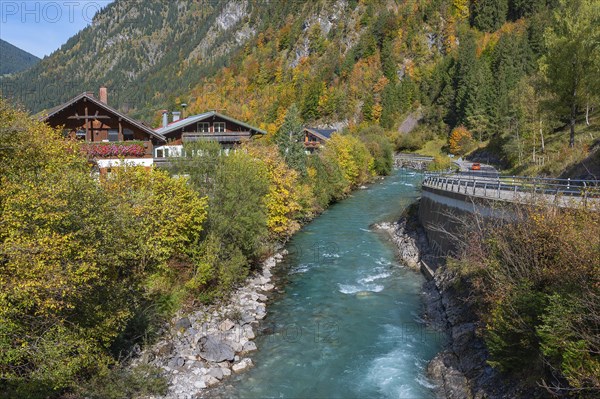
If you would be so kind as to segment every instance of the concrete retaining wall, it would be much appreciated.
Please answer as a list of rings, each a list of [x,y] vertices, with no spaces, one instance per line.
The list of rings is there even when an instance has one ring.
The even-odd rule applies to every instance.
[[[483,221],[493,219],[515,219],[513,204],[505,201],[471,196],[464,194],[446,191],[429,187],[423,187],[419,210],[419,221],[425,228],[431,246],[438,255],[449,255],[456,249],[456,236],[464,230],[466,221],[473,220],[474,217],[479,217]]]

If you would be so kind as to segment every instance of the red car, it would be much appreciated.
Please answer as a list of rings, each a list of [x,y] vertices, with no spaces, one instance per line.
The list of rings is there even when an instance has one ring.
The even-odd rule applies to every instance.
[[[473,163],[471,166],[471,170],[481,170],[481,166],[480,163]]]

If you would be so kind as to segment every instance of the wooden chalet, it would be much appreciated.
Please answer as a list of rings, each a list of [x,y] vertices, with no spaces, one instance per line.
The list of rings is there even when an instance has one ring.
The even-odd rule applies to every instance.
[[[43,114],[39,119],[54,128],[62,128],[65,136],[90,143],[83,147],[90,158],[96,161],[101,171],[124,163],[149,167],[153,165],[154,148],[166,143],[166,139],[151,128],[109,106],[107,88],[101,87],[98,99],[91,92],[85,92],[63,104],[53,108]]]
[[[311,153],[322,146],[330,139],[332,134],[338,130],[332,129],[320,129],[305,127],[304,130],[304,143],[306,151]]]
[[[199,140],[215,141],[219,142],[224,149],[230,149],[239,144],[256,136],[262,136],[266,134],[265,131],[215,111],[211,111],[181,119],[179,112],[173,112],[173,118],[172,122],[168,123],[168,114],[166,110],[163,114],[163,126],[154,131],[164,137],[169,143],[155,149],[155,159],[181,155],[183,143],[201,141]]]

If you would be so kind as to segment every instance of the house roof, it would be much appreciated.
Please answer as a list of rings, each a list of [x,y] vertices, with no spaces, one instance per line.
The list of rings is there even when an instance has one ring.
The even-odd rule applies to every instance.
[[[306,131],[324,140],[328,140],[332,137],[330,136],[338,130],[334,129],[320,129],[305,127],[305,131]]]
[[[254,131],[260,134],[265,135],[268,133],[265,131],[247,124],[236,119],[220,113],[216,111],[210,111],[200,114],[191,116],[169,124],[165,127],[155,129],[155,133],[156,132],[162,135],[167,135],[179,129],[191,124],[200,122],[209,118],[216,116],[218,117],[246,128],[250,131]]]
[[[108,112],[113,114],[119,118],[121,118],[149,135],[157,138],[162,141],[166,141],[166,138],[151,128],[136,120],[124,114],[104,103],[95,98],[89,92],[84,92],[63,104],[56,106],[45,112],[38,114],[38,120],[45,122],[51,117],[68,107],[84,99],[94,104]]]

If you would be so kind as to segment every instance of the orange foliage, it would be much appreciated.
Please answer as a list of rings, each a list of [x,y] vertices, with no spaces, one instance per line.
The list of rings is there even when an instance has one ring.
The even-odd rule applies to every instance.
[[[472,135],[465,126],[459,126],[454,129],[451,133],[449,139],[449,144],[451,154],[463,155],[470,150],[473,144],[473,140]]]

